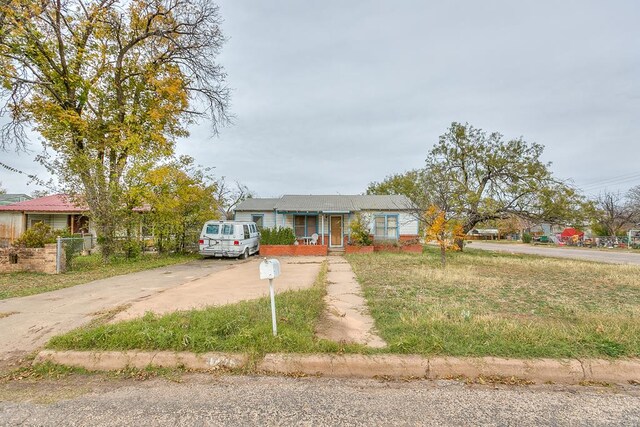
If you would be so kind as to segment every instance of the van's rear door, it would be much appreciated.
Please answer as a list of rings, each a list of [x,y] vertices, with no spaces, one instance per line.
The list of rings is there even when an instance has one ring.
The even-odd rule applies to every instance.
[[[210,223],[206,224],[203,237],[205,250],[216,250],[220,249],[221,243],[221,232],[222,224],[216,223]]]
[[[235,232],[236,232],[235,228],[235,224],[223,224],[220,229],[222,246],[225,251],[233,250],[238,248],[233,248],[234,244],[236,240]]]

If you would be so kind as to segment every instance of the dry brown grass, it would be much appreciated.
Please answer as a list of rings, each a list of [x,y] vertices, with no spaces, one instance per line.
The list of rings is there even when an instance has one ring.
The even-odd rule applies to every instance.
[[[472,250],[451,255],[446,269],[439,268],[436,252],[429,249],[424,255],[392,254],[357,255],[349,258],[364,289],[379,329],[393,351],[429,354],[533,357],[640,356],[640,267],[597,263],[522,255],[498,254]]]

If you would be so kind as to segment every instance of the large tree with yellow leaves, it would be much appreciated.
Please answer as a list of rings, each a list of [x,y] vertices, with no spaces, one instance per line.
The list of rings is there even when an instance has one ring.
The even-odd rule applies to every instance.
[[[106,257],[110,254],[119,212],[123,207],[123,181],[130,167],[151,166],[173,154],[175,138],[187,135],[186,125],[199,117],[211,118],[214,128],[225,120],[229,93],[224,85],[225,73],[215,59],[223,42],[217,5],[207,0],[0,0],[0,79],[5,103],[3,114],[12,119],[2,130],[0,143],[4,149],[14,146],[24,148],[27,144],[24,125],[34,126],[43,138],[45,147],[55,155],[45,161],[88,205],[96,223]]]

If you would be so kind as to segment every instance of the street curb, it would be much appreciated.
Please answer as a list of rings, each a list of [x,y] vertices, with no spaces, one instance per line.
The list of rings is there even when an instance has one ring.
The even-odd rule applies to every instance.
[[[36,357],[32,363],[51,362],[68,366],[79,367],[94,371],[105,371],[120,370],[128,367],[142,369],[151,366],[171,368],[183,367],[188,369],[199,370],[232,369],[245,366],[249,361],[248,355],[223,353],[206,353],[200,354],[185,352],[178,352],[160,351],[156,352],[128,351],[121,352],[117,351],[92,352],[88,351],[63,351],[43,350]]]
[[[549,382],[571,384],[586,382],[627,384],[631,382],[640,382],[640,359],[623,359],[615,360],[593,359],[580,360],[574,359],[512,359],[489,357],[468,358],[460,357],[437,357],[429,358],[417,355],[345,355],[313,354],[309,355],[274,353],[265,355],[255,368],[259,372],[292,375],[302,374],[346,378],[408,378],[441,379],[463,377],[474,379],[480,377],[514,378],[542,383]],[[249,359],[248,355],[224,353],[155,352],[131,351],[120,352],[64,351],[43,350],[36,356],[34,363],[50,362],[93,370],[119,370],[129,367],[141,369],[151,366],[172,368],[181,367],[196,370],[235,369],[247,366]]]

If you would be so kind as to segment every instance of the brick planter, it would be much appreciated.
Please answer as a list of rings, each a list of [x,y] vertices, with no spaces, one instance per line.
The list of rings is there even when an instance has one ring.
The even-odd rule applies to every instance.
[[[348,255],[353,253],[358,254],[373,253],[374,251],[374,245],[368,246],[349,245],[345,247],[345,251]]]
[[[260,255],[263,256],[326,256],[328,252],[328,247],[321,245],[260,245]]]

